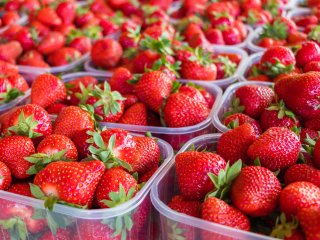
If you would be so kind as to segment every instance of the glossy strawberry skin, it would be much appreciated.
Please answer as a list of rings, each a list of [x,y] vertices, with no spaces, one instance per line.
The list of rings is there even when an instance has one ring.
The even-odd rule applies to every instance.
[[[289,183],[304,181],[312,183],[317,186],[320,187],[320,171],[317,169],[309,165],[305,164],[296,164],[292,166],[285,172],[284,179],[286,185],[291,184]]]
[[[12,179],[11,172],[7,165],[5,163],[1,162],[0,163],[0,177],[1,175],[0,184],[0,188],[1,190],[5,190],[8,189],[11,184]]]
[[[133,76],[129,70],[125,68],[120,67],[115,70],[111,78],[108,82],[110,86],[113,91],[117,91],[121,93],[122,94],[129,94],[133,93],[134,86],[133,85],[128,83],[127,81],[132,79],[133,77]]]
[[[81,160],[88,157],[90,155],[90,151],[88,149],[91,144],[87,142],[92,136],[88,135],[88,133],[89,131],[94,132],[94,129],[87,128],[89,129],[84,129],[80,131],[75,134],[74,135],[72,139],[73,142],[76,147],[78,153],[79,159],[80,160]]]
[[[32,197],[33,197],[32,192],[31,194],[30,186],[28,182],[23,182],[19,183],[14,183],[9,187],[7,191],[13,193],[25,196]]]
[[[47,60],[50,65],[55,67],[60,66],[67,65],[79,59],[82,55],[77,49],[70,47],[63,47],[52,53],[48,56]]]
[[[255,131],[256,135],[260,135],[262,132],[259,122],[252,118],[247,115],[240,113],[236,113],[227,117],[223,120],[223,124],[229,128],[231,128],[232,122],[236,122],[237,121],[239,126],[244,125],[242,124],[248,123],[253,126],[253,127]]]
[[[168,204],[168,207],[178,212],[186,214],[190,216],[196,217],[200,217],[200,211],[201,202],[196,200],[193,200],[193,201],[185,199],[184,197],[180,195],[175,195]]]
[[[310,41],[305,41],[307,42],[302,43],[301,48],[297,51],[296,56],[297,66],[303,68],[308,62],[315,61],[319,61],[320,59],[320,48],[318,44],[314,42]]]
[[[270,128],[273,127],[285,127],[289,129],[290,129],[295,126],[298,127],[300,126],[300,123],[298,119],[294,119],[285,115],[280,119],[278,113],[279,115],[279,111],[277,110],[271,110],[265,109],[262,113],[259,121],[262,128],[265,131]]]
[[[210,66],[203,66],[198,62],[193,62],[188,60],[182,62],[180,73],[182,78],[192,80],[207,80],[209,81],[216,80],[217,76],[217,69],[215,65],[213,64],[208,65]]]
[[[302,209],[298,212],[297,217],[305,235],[307,240],[311,240],[320,238],[320,207],[318,206],[314,206],[316,207],[304,208]]]

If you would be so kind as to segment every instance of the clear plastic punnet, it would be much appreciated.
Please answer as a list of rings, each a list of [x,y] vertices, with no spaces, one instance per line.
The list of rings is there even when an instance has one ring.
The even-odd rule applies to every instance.
[[[237,68],[237,69],[233,75],[227,78],[223,79],[219,79],[211,81],[205,81],[180,79],[183,80],[190,81],[199,83],[200,82],[212,83],[222,88],[226,88],[227,87],[234,82],[236,82],[238,79],[242,74],[243,68],[247,60],[248,55],[247,52],[242,49],[232,46],[230,46],[212,45],[213,51],[216,53],[230,53],[239,54],[242,58],[242,59]],[[92,62],[91,59],[90,59],[85,62],[84,67],[86,71],[98,74],[103,74],[111,77],[113,73],[112,71],[103,70],[95,68],[95,67]]]
[[[156,179],[152,187],[151,194],[151,200],[153,205],[159,213],[160,217],[161,231],[163,240],[179,239],[198,240],[220,239],[229,240],[262,240],[275,239],[269,237],[221,225],[197,218],[189,216],[185,214],[179,213],[171,209],[167,205],[172,197],[178,193],[178,187],[175,169],[175,161],[173,158],[170,162],[159,175]],[[207,135],[199,136],[187,142],[178,153],[184,152],[193,148],[197,149],[198,148],[215,151],[216,144],[221,135],[219,134],[209,134]]]
[[[22,26],[26,24],[28,21],[28,15],[24,14],[22,14],[17,22],[15,22],[15,24],[19,25],[23,25]],[[1,27],[0,30],[0,34],[5,31],[11,26],[9,25],[7,26]],[[0,16],[2,15],[0,12]]]
[[[253,85],[258,86],[271,86],[274,84],[273,83],[257,81],[245,81],[247,82],[243,82],[237,83],[227,88],[223,95],[219,104],[216,110],[213,115],[213,124],[218,131],[221,132],[225,132],[229,130],[231,130],[223,124],[224,115],[228,110],[231,104],[232,98],[234,94],[237,89],[243,86]]]
[[[185,142],[197,136],[214,132],[214,129],[212,123],[212,117],[220,101],[222,94],[222,90],[218,87],[214,85],[202,82],[198,82],[197,84],[203,87],[210,93],[215,97],[215,102],[207,119],[200,123],[193,126],[184,127],[178,128],[160,127],[152,126],[142,126],[125,124],[115,123],[111,123],[103,122],[99,124],[103,127],[114,128],[121,128],[131,132],[140,133],[151,132],[153,136],[160,138],[168,142],[175,150],[179,150]],[[65,83],[70,81],[79,77],[87,76],[91,76],[95,77],[100,81],[104,81],[109,79],[110,77],[103,75],[95,73],[83,72],[65,75],[62,78]],[[186,81],[181,81],[179,82],[186,83]],[[52,115],[51,118],[55,118]]]
[[[29,100],[30,93],[30,89],[23,94],[25,95],[20,96],[13,100],[8,103],[2,104],[0,104],[0,115],[6,112],[7,112],[13,108],[17,106],[24,105],[25,103],[26,105]]]
[[[54,227],[66,228],[72,231],[72,239],[82,240],[97,239],[111,239],[119,240],[122,239],[130,240],[145,239],[158,239],[157,221],[154,217],[156,213],[152,206],[149,195],[152,184],[155,179],[170,161],[173,157],[173,151],[170,145],[159,138],[157,142],[161,151],[163,162],[159,168],[136,195],[130,200],[116,207],[107,209],[93,209],[89,210],[76,208],[60,204],[56,204],[52,211],[44,209],[44,201],[4,191],[0,191],[0,211],[5,211],[9,208],[15,208],[15,212],[26,212],[26,214],[33,214],[32,219],[21,219],[16,216],[12,216],[19,222],[22,227],[24,226],[24,221],[35,220],[34,224],[44,224],[44,231],[50,231],[49,235],[50,239],[56,239],[50,230]],[[6,236],[5,230],[1,229],[0,234],[0,239],[4,240],[11,239],[21,239],[16,237],[11,238]],[[25,239],[42,239],[40,235],[28,233]],[[124,238],[114,232],[120,227],[120,229],[127,229]],[[131,224],[126,224],[129,218],[132,220]],[[131,228],[127,227],[131,225]],[[91,236],[90,238],[85,236]]]
[[[266,50],[266,48],[261,47],[256,44],[258,40],[259,37],[263,31],[263,27],[260,27],[251,32],[251,33],[248,38],[247,47],[249,51],[253,53],[262,52]]]
[[[248,72],[252,65],[260,61],[261,58],[263,54],[263,52],[260,52],[253,54],[248,58],[246,63],[244,67],[243,68],[242,76],[239,78],[240,82],[245,81],[251,81],[253,80],[248,80],[247,77]]]

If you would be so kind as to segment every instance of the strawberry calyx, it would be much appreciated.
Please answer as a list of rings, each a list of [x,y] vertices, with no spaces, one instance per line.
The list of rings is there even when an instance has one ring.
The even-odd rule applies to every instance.
[[[128,80],[127,81],[128,84],[134,84],[138,83],[143,74],[133,74],[133,75],[132,79]]]
[[[39,34],[39,32],[35,29],[37,28],[32,27],[30,29],[29,27],[29,32],[31,36],[31,38],[35,44],[39,44],[40,43]]]
[[[34,175],[41,171],[46,166],[50,163],[52,162],[61,161],[66,161],[66,159],[64,156],[67,150],[65,149],[63,150],[51,155],[49,155],[42,153],[37,153],[25,158],[24,159],[33,164],[26,172],[26,173],[30,175]]]
[[[110,20],[111,20],[112,23],[118,26],[122,25],[126,20],[124,17],[123,13],[120,11],[116,11],[113,16],[112,16]]]
[[[172,72],[177,78],[180,78],[180,75],[178,71],[181,69],[181,63],[180,61],[176,61],[172,64],[167,60],[165,55],[163,55],[156,61],[155,61],[152,67],[152,70],[157,71],[161,69],[163,67],[168,70]]]
[[[199,24],[203,23],[202,22],[201,18],[197,17],[199,16],[194,15],[193,16],[187,17],[179,20],[177,24],[175,26],[175,30],[176,28],[177,32],[184,32],[188,26],[192,23]]]
[[[210,66],[213,62],[210,52],[206,51],[202,48],[200,47],[196,47],[198,48],[193,49],[193,55],[189,57],[189,60],[193,62],[198,62],[203,66]]]
[[[234,129],[239,126],[239,119],[237,116],[237,118],[229,122],[226,126],[230,129]]]
[[[297,120],[294,113],[288,109],[287,109],[283,100],[280,100],[280,102],[275,104],[272,104],[270,107],[266,108],[266,110],[271,111],[278,111],[278,116],[277,114],[278,119],[283,119],[284,116],[286,116],[292,119],[296,122]]]
[[[0,220],[0,224],[3,229],[5,230],[9,230],[11,239],[15,239],[26,240],[27,238],[28,233],[27,232],[27,228],[25,223],[21,218],[17,217],[12,217],[12,218],[4,220]]]
[[[310,156],[314,156],[313,155],[314,148],[316,144],[316,139],[312,139],[309,135],[310,134],[306,134],[306,137],[304,141],[306,142],[306,144],[302,144],[302,146],[305,150]]]
[[[108,195],[110,199],[111,200],[101,200],[101,202],[108,206],[110,208],[115,207],[124,203],[128,201],[133,197],[135,192],[135,188],[133,187],[130,188],[127,194],[122,184],[119,184],[119,192],[110,192]]]
[[[260,39],[265,38],[270,38],[274,39],[281,40],[287,39],[288,35],[288,27],[285,23],[278,19],[274,21],[273,24],[268,23],[264,26],[262,34],[260,35]]]
[[[256,24],[259,20],[256,15],[254,11],[250,10],[249,10],[247,14],[247,17],[245,19],[246,23],[250,25],[252,25]]]
[[[280,8],[278,1],[276,0],[267,0],[267,2],[268,3],[264,4],[263,8],[266,10],[271,13],[272,17],[275,17],[279,15],[279,6]]]
[[[320,26],[317,26],[313,28],[308,34],[308,39],[311,40],[316,41],[314,42],[320,43]]]
[[[231,101],[231,105],[227,112],[225,113],[224,114],[224,118],[225,118],[231,115],[236,113],[240,113],[244,112],[245,108],[244,106],[240,105],[240,99],[234,96],[233,97]]]
[[[227,57],[221,56],[219,56],[213,60],[213,63],[221,63],[223,64],[222,68],[224,72],[224,77],[231,77],[235,72],[237,68],[237,65],[233,62]]]
[[[167,220],[167,229],[169,229],[168,233],[167,231],[168,237],[168,239],[185,239],[183,235],[183,234],[185,231],[185,229],[183,229],[179,227],[178,228],[178,223],[176,222],[172,222],[174,221]]]
[[[226,199],[226,198],[231,186],[231,184],[236,177],[240,174],[242,166],[242,160],[240,159],[230,166],[230,162],[227,162],[226,168],[219,171],[218,175],[209,172],[208,175],[210,179],[213,183],[215,187],[215,189],[211,192],[206,195],[205,199],[212,197],[215,197],[221,199]]]
[[[294,70],[294,64],[285,65],[277,58],[275,59],[276,63],[264,62],[263,65],[267,70],[264,71],[264,74],[268,76],[273,78],[279,75],[280,74],[289,73]]]
[[[9,102],[15,99],[20,96],[24,95],[24,93],[20,91],[20,90],[16,88],[12,88],[11,85],[12,84],[6,84],[6,92],[4,92],[0,93],[0,104],[8,103]]]
[[[129,37],[134,40],[135,43],[136,41],[136,44],[139,40],[141,36],[141,26],[137,26],[136,28],[128,28],[128,37]]]
[[[299,223],[298,222],[296,218],[293,218],[292,221],[288,222],[284,213],[281,213],[280,217],[277,218],[275,226],[272,231],[270,235],[270,236],[282,239],[288,238],[292,235],[292,231],[298,228]]]
[[[84,36],[81,30],[77,29],[72,29],[68,35],[67,34],[66,40],[66,44],[69,45],[74,39]]]
[[[132,168],[130,164],[116,157],[113,151],[115,144],[116,139],[116,135],[114,133],[110,138],[108,144],[108,146],[106,146],[100,134],[96,132],[90,133],[88,134],[92,134],[93,138],[93,141],[96,146],[93,145],[89,146],[89,150],[92,154],[93,159],[99,160],[103,162],[104,162],[105,165],[107,169],[109,169],[113,167],[120,166],[124,168],[130,172],[132,172]]]
[[[120,235],[121,235],[121,240],[123,239],[123,240],[127,239],[127,231],[129,231],[130,232],[134,224],[132,220],[131,214],[124,214],[124,215],[116,217],[116,220],[104,219],[100,222],[103,224],[109,225],[111,229],[113,229],[115,230],[111,237],[114,238]]]
[[[80,101],[79,105],[80,104],[85,104],[93,90],[94,87],[93,84],[89,84],[86,88],[81,81],[79,85],[80,91],[81,92],[76,92],[75,95],[75,97],[79,99]]]
[[[138,53],[138,49],[136,48],[128,48],[124,50],[124,52],[123,57],[127,59],[133,59]]]
[[[171,47],[171,42],[168,38],[166,33],[163,33],[161,37],[159,39],[155,39],[151,37],[148,35],[144,36],[146,37],[140,41],[140,48],[143,50],[151,50],[160,54],[169,55],[173,55],[174,53]]]
[[[82,30],[83,35],[92,40],[97,40],[101,36],[100,34],[102,30],[103,29],[99,26],[93,25],[95,26],[90,26],[85,28],[85,29]]]
[[[42,136],[42,134],[40,133],[35,132],[34,130],[37,126],[38,125],[38,121],[36,120],[32,120],[34,119],[34,115],[32,114],[26,118],[23,111],[19,114],[19,115],[17,124],[13,126],[8,128],[8,130],[9,134],[14,133],[18,135],[26,136],[30,138],[36,138]]]

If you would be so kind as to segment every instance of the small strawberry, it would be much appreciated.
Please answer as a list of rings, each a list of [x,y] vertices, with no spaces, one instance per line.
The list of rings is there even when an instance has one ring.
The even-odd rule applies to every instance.
[[[188,200],[184,198],[184,197],[180,195],[175,195],[168,204],[168,207],[178,212],[186,214],[190,216],[196,217],[200,217],[200,211],[201,202],[196,200]]]
[[[4,104],[9,102],[24,94],[29,88],[28,84],[24,77],[16,73],[11,73],[5,74],[4,72],[0,78],[0,103]]]
[[[28,182],[23,182],[19,183],[14,183],[9,187],[7,191],[13,193],[25,196],[32,197],[32,195],[29,184]]]
[[[72,24],[75,18],[76,14],[75,4],[71,2],[61,2],[57,7],[56,12],[60,19],[61,19],[62,23],[67,24]]]
[[[256,135],[260,135],[262,132],[259,122],[252,118],[247,115],[240,113],[235,113],[228,116],[223,120],[223,124],[228,127],[228,128],[233,129],[246,123],[249,123],[254,128]]]
[[[32,49],[35,48],[38,40],[38,32],[33,28],[23,28],[14,36],[14,40],[19,41],[24,51],[27,51]]]
[[[147,108],[145,105],[145,104],[138,102],[127,108],[119,120],[118,123],[128,124],[137,125],[147,126]]]
[[[100,208],[109,208],[117,206],[131,199],[135,195],[138,190],[138,186],[137,182],[129,173],[124,170],[120,168],[111,168],[105,172],[100,181],[96,191],[95,196],[97,202]]]
[[[37,49],[41,54],[46,55],[47,55],[56,51],[64,46],[65,42],[65,37],[61,33],[54,31],[52,31],[45,36],[39,44],[37,48]]]
[[[308,62],[315,61],[320,61],[320,48],[318,44],[312,41],[306,41],[301,44],[301,46],[296,53],[296,60],[297,66],[303,68]]]
[[[79,51],[73,48],[69,47],[63,47],[52,53],[48,56],[47,60],[50,65],[55,66],[61,66],[70,64],[79,59],[82,55]]]
[[[44,108],[46,108],[55,103],[66,99],[66,90],[65,86],[61,80],[55,76],[51,74],[42,74],[35,79],[32,84],[31,91],[31,100],[32,104],[36,104]]]
[[[311,240],[320,238],[320,226],[319,222],[320,218],[320,208],[319,206],[311,207],[304,208],[299,211],[297,216],[299,221],[307,240]]]
[[[36,50],[28,50],[30,51],[26,51],[18,60],[18,64],[23,65],[39,67],[43,67],[44,68],[49,67],[49,66],[44,60],[43,56]]]
[[[213,62],[215,63],[217,70],[217,79],[223,79],[233,76],[238,66],[227,57],[222,56],[218,56],[214,58]]]
[[[300,140],[302,144],[308,144],[307,140],[310,139],[314,140],[316,143],[316,141],[319,137],[320,136],[318,131],[308,128],[301,128],[300,135]]]
[[[133,61],[133,72],[136,73],[144,73],[146,68],[151,69],[154,64],[160,57],[158,53],[150,50],[143,50],[145,51],[138,52],[134,57],[132,63]],[[135,54],[135,50],[133,53]]]
[[[222,34],[224,39],[225,44],[228,45],[233,45],[238,44],[242,42],[241,35],[240,31],[235,27],[227,27],[226,29],[222,30]]]
[[[134,86],[127,82],[133,78],[133,76],[128,69],[120,67],[115,70],[111,78],[108,82],[109,83],[112,90],[120,92],[122,94],[131,94],[133,91]]]
[[[78,232],[79,233],[74,236],[74,240],[91,239],[97,238],[102,240],[106,240],[110,239],[115,240],[120,240],[122,235],[118,234],[117,236],[113,236],[113,235],[115,231],[112,226],[108,226],[110,225],[104,221],[98,220],[87,220],[81,219],[78,224]]]
[[[290,184],[290,183],[303,181],[312,183],[317,186],[320,187],[320,170],[317,169],[309,165],[305,164],[296,164],[292,166],[285,172],[284,180],[286,185]]]
[[[0,189],[3,190],[7,190],[11,184],[12,179],[11,172],[7,165],[5,163],[1,162],[0,163]]]
[[[68,44],[68,46],[77,50],[82,54],[86,54],[86,53],[90,52],[90,51],[92,47],[91,41],[88,37],[84,36],[79,37],[75,38]]]
[[[154,174],[158,169],[158,166],[157,166],[152,169],[148,171],[142,175],[141,174],[141,178],[140,175],[138,181],[139,184],[144,183],[146,183]]]
[[[46,108],[46,111],[49,113],[47,114],[56,115],[60,114],[60,113],[63,109],[67,107],[67,105],[65,104],[59,103],[55,103]]]
[[[3,25],[6,26],[16,23],[19,19],[20,18],[18,13],[14,11],[8,11],[10,12],[5,12],[2,16],[1,18],[2,22]]]
[[[226,45],[225,44],[224,39],[221,30],[214,28],[209,28],[205,33],[207,40],[212,44]]]
[[[317,138],[316,143],[315,142],[313,153],[314,161],[313,161],[315,166],[318,168],[320,167],[320,140],[319,140],[320,138]],[[308,139],[306,140],[309,145],[310,141],[307,141],[310,139]],[[312,144],[313,142],[311,140]]]
[[[45,25],[50,27],[54,27],[59,25],[63,22],[61,20],[55,11],[55,10],[49,7],[45,7],[41,9],[40,9],[38,13],[37,14],[37,20],[44,24]]]
[[[15,60],[21,55],[23,51],[22,47],[20,43],[16,41],[11,41],[7,43],[0,44],[0,60],[2,60],[11,63],[15,63]]]

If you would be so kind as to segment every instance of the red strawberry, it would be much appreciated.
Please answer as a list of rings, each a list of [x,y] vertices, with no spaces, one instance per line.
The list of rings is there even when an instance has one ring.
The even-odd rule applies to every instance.
[[[305,182],[301,181],[299,182],[295,182],[288,185],[283,189],[280,195],[280,207],[281,211],[285,213],[287,217],[296,216],[301,209],[305,208],[309,208],[315,206],[320,206],[320,188],[309,182]]]
[[[124,108],[126,109],[135,104],[139,102],[139,101],[138,97],[134,94],[123,94],[122,96],[125,98],[124,103]]]
[[[169,96],[164,107],[163,113],[165,122],[168,127],[179,127],[192,126],[197,124],[203,121],[208,117],[210,112],[206,105],[188,96],[183,93],[176,93]]]
[[[298,156],[300,151],[301,144],[298,137],[292,131],[285,128],[277,127],[273,127],[264,132],[249,148],[247,153],[252,162],[258,158],[261,163],[261,165],[273,171],[294,165],[294,163],[298,160]]]
[[[15,60],[20,56],[23,51],[22,47],[20,43],[16,41],[11,41],[7,43],[0,44],[0,60],[2,60],[11,63],[15,63]]]
[[[152,169],[148,171],[142,175],[141,174],[141,178],[140,175],[138,181],[139,184],[144,183],[146,183],[154,174],[158,169],[158,166],[157,166]]]
[[[276,223],[270,235],[272,237],[273,237],[286,240],[304,240],[305,238],[302,232],[298,226],[298,221],[294,218],[291,222],[287,222],[285,214],[281,213],[281,215],[276,219]]]
[[[231,198],[233,205],[244,213],[254,217],[261,216],[267,216],[272,213],[273,213],[277,205],[281,190],[281,186],[279,181],[273,172],[263,167],[255,166],[250,166],[242,169],[241,172],[232,184],[230,194],[231,192]]]
[[[55,103],[46,108],[46,111],[49,113],[47,114],[58,115],[66,106],[67,108],[67,105],[60,103]]]
[[[0,78],[0,103],[7,103],[13,100],[19,96],[24,94],[29,88],[28,84],[24,77],[16,73],[12,73],[4,74],[4,72]]]
[[[247,115],[240,113],[236,113],[230,115],[223,120],[223,124],[228,127],[228,128],[233,129],[246,123],[249,123],[254,128],[256,135],[260,135],[262,132],[260,125],[256,120],[252,118]]]
[[[179,188],[182,195],[188,199],[200,200],[210,191],[214,189],[214,186],[207,174],[211,172],[217,175],[220,170],[226,168],[226,163],[224,159],[218,155],[213,153],[205,152],[198,152],[192,151],[178,154],[175,159],[176,165],[176,171]],[[192,181],[189,180],[192,179]]]
[[[95,196],[97,202],[100,208],[109,208],[117,206],[131,199],[135,195],[138,190],[138,185],[136,181],[129,173],[124,170],[120,168],[111,168],[105,172],[100,181],[96,191]],[[116,194],[118,196],[117,200],[112,196]]]
[[[35,21],[30,22],[30,28],[34,28],[37,33],[38,33],[40,37],[44,37],[45,36],[50,32],[50,28],[43,24],[39,21],[33,20]]]
[[[320,100],[318,97],[320,94],[320,72],[307,72],[309,73],[299,74],[280,79],[276,82],[274,87],[275,91],[279,98],[283,100],[286,106],[297,114],[301,116],[306,119],[308,119],[320,117],[320,110],[319,108]]]
[[[34,48],[38,40],[38,32],[33,28],[22,28],[14,37],[14,39],[20,43],[24,51],[27,51]]]
[[[55,66],[61,66],[70,64],[77,60],[81,57],[81,53],[77,50],[73,48],[69,47],[63,47],[54,52],[49,55],[47,60],[50,65]]]
[[[222,36],[223,34],[224,41],[226,45],[233,45],[238,44],[242,42],[241,35],[241,34],[238,29],[239,28],[233,27],[229,27],[222,31]]]
[[[17,33],[18,32],[22,29],[22,26],[14,24],[15,25],[10,25],[6,30],[1,33],[1,37],[7,41],[9,41],[13,40],[14,37]]]
[[[25,196],[32,197],[32,195],[29,184],[28,182],[23,182],[19,183],[15,183],[10,186],[7,191],[13,193]]]
[[[2,24],[5,26],[6,26],[16,23],[19,19],[20,18],[18,13],[13,11],[8,11],[10,12],[5,12],[2,17],[1,20],[2,20]]]
[[[1,190],[5,190],[8,189],[11,184],[12,178],[10,169],[9,169],[5,163],[1,162],[0,163],[0,188]]]
[[[303,68],[308,62],[315,61],[320,61],[320,48],[318,44],[312,41],[305,41],[307,42],[303,42],[300,49],[296,52],[296,58],[297,66]]]
[[[78,233],[75,237],[74,235],[74,240],[88,239],[92,239],[96,238],[102,240],[111,240],[109,239],[115,240],[119,240],[121,239],[121,235],[113,236],[113,235],[115,231],[112,227],[100,220],[92,220],[87,219],[85,220],[81,219],[78,224]]]
[[[143,73],[145,72],[145,68],[151,69],[153,65],[159,58],[160,57],[159,54],[150,50],[146,50],[141,52],[140,52],[134,57],[133,62],[133,72],[136,73]]]
[[[18,73],[18,67],[15,65],[8,63],[4,61],[0,60],[0,71],[5,74],[14,73]]]
[[[86,54],[84,53],[90,52],[91,48],[92,48],[91,41],[88,37],[82,36],[83,37],[78,37],[72,40],[68,45],[68,46],[77,50],[82,54]]]
[[[43,234],[40,236],[39,240],[65,240],[72,239],[74,235],[74,234],[70,228],[66,228],[66,229],[59,227],[55,235],[51,231],[47,231]]]
[[[123,50],[120,44],[116,41],[112,39],[103,39],[95,42],[91,50],[91,59],[95,66],[104,68],[108,69],[109,68],[115,67],[118,63],[122,55],[123,51]]]
[[[305,65],[303,70],[304,72],[315,71],[320,72],[320,61],[313,61],[309,62]]]
[[[135,86],[136,95],[138,96],[139,100],[148,106],[152,110],[159,113],[163,103],[163,100],[168,97],[171,91],[172,86],[172,82],[168,75],[160,71],[154,71],[143,74],[139,81]]]
[[[320,138],[318,138],[315,144],[313,152],[314,159],[314,163],[317,168],[319,168],[320,166],[320,140],[319,140]]]
[[[94,123],[89,113],[85,111],[78,107],[73,106],[69,106],[62,110],[62,112],[60,113],[55,121],[54,126],[53,133],[56,134],[61,134],[71,138],[78,132],[84,129],[89,129],[87,128],[93,129],[94,127]]]
[[[38,186],[42,190],[44,194],[51,197],[65,202],[82,206],[86,206],[90,209],[94,194],[94,193],[105,170],[104,164],[99,161],[77,162],[67,162],[59,161],[51,163],[37,174],[34,179],[34,184]],[[78,190],[80,186],[81,191]]]
[[[55,31],[52,31],[45,36],[40,43],[37,48],[38,51],[44,55],[47,55],[54,52],[63,47],[65,43],[65,39],[63,35],[63,34],[60,33]]]
[[[319,206],[317,207],[310,207],[304,208],[299,211],[297,216],[299,221],[307,240],[319,239],[320,237],[320,208]]]
[[[199,102],[205,104],[203,105],[208,106],[207,102],[205,98],[201,92],[200,93],[200,89],[197,89],[197,86],[192,84],[188,84],[184,86],[181,86],[178,91],[180,93],[182,93],[190,97]]]
[[[217,198],[210,198],[206,199],[202,206],[201,213],[201,218],[208,221],[216,223],[234,228],[243,230],[248,231],[250,230],[250,223],[248,217],[235,208],[221,200]]]
[[[296,164],[292,166],[285,172],[284,180],[287,185],[291,183],[296,182],[304,181],[312,183],[317,186],[320,187],[320,170],[317,169],[309,165],[305,164]]]
[[[62,22],[62,23],[66,24],[70,24],[74,21],[76,14],[75,4],[71,2],[61,2],[57,7],[56,12],[57,14],[60,18]]]
[[[43,57],[38,51],[34,50],[32,50],[25,52],[18,60],[18,64],[20,65],[24,65],[38,67],[47,68],[50,66],[44,61]]]
[[[72,140],[76,147],[78,152],[79,158],[79,160],[81,160],[88,157],[90,154],[89,147],[91,144],[87,142],[92,136],[89,135],[88,132],[92,131],[93,133],[94,129],[87,128],[89,129],[84,129],[78,132],[73,136]]]
[[[245,162],[248,163],[247,151],[249,147],[256,139],[256,134],[254,129],[252,125],[248,123],[244,123],[244,124],[229,131],[222,134],[217,144],[217,154],[218,154],[227,161],[230,161],[230,165],[234,163],[240,159]]]
[[[49,7],[45,7],[41,9],[40,9],[37,15],[37,20],[46,25],[50,27],[54,27],[59,25],[63,22],[61,20],[55,11],[55,10]]]
[[[168,204],[168,207],[178,212],[186,214],[190,216],[196,217],[200,217],[200,211],[199,213],[201,202],[196,200],[188,200],[184,198],[184,197],[180,195],[175,195]]]
[[[118,122],[120,123],[127,124],[138,125],[147,126],[147,107],[142,103],[140,103],[138,102],[127,108],[123,115],[121,117]]]
[[[133,89],[135,87],[127,82],[133,78],[133,76],[129,70],[125,68],[120,67],[115,70],[111,78],[108,82],[109,83],[112,90],[120,92],[122,94],[129,94],[133,92]]]
[[[302,144],[307,144],[307,139],[309,138],[316,141],[319,137],[319,135],[318,131],[308,128],[302,128],[300,132],[300,140]]]
[[[295,32],[290,33],[287,40],[289,44],[298,44],[307,40],[307,34],[297,31],[293,31]]]
[[[35,153],[35,148],[32,140],[24,136],[9,136],[0,140],[0,161],[7,165],[7,166],[11,171],[12,175],[17,178],[21,179],[29,177],[29,176],[26,172],[32,164],[25,160],[24,158],[29,156]]]
[[[211,28],[207,30],[205,34],[208,41],[213,44],[225,45],[224,39],[221,30],[215,28]]]
[[[49,74],[42,74],[35,79],[32,84],[31,93],[31,102],[38,105],[44,107],[42,108],[46,108],[55,103],[66,99],[66,89],[64,83],[58,78],[53,75]]]

